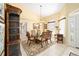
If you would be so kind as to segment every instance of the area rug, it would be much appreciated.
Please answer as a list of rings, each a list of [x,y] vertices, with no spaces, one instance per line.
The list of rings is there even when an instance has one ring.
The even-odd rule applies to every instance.
[[[34,43],[31,43],[30,47],[29,44],[24,41],[23,40],[22,45],[28,57],[29,56],[34,56],[42,52],[47,49],[51,46],[52,46],[53,43],[44,44],[43,47],[43,49],[40,44],[37,44],[33,42]]]
[[[79,56],[79,55],[76,54],[72,52],[70,52],[69,56]]]

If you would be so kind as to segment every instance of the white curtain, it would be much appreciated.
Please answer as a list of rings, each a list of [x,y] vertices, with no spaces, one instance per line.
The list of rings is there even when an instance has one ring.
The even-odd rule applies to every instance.
[[[74,13],[74,14],[68,17],[68,32],[69,30],[68,34],[69,32],[69,37],[70,45],[74,47],[79,47],[79,13]]]
[[[48,30],[53,31],[54,31],[56,25],[55,22],[53,23],[48,23]]]
[[[59,32],[60,34],[64,34],[65,32],[65,19],[61,20],[59,22]]]
[[[56,30],[55,25],[56,27],[56,22],[52,23],[48,23],[48,30],[52,31],[52,37],[50,38],[53,38],[52,41],[55,42],[57,41],[55,40],[54,35],[56,34]]]
[[[4,24],[0,22],[0,55],[4,49]],[[0,20],[1,22],[1,18]]]

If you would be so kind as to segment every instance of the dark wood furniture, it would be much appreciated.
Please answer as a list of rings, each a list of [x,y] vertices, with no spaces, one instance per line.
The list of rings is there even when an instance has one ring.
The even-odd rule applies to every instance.
[[[46,42],[44,43],[48,43],[48,41],[49,39],[51,43],[52,42],[51,39],[52,31],[45,31],[47,32],[43,32],[41,36],[41,47],[43,47],[43,43]]]
[[[57,34],[57,43],[62,42],[63,44],[63,34]]]
[[[32,42],[33,42],[37,44],[41,44],[41,47],[43,47],[43,43],[48,43],[49,39],[51,43],[52,42],[51,39],[52,31],[51,31],[47,30],[49,31],[44,32],[43,31],[41,35],[38,35],[38,33],[35,35],[30,34],[28,31],[26,35],[28,39],[27,43],[29,44],[29,47]]]
[[[43,30],[44,29],[47,29],[47,24],[43,24],[44,26]]]
[[[51,39],[52,35],[52,31],[48,30],[47,29],[48,40],[50,40],[51,43],[52,41]]]
[[[33,36],[28,32],[27,31],[26,35],[28,39],[27,43],[29,44],[29,47],[31,43],[35,41],[34,38],[35,40],[34,36]]]
[[[10,5],[8,4],[6,4],[5,7],[5,55],[8,56],[17,56],[21,55],[20,46],[20,37],[19,28],[20,16],[21,11],[22,13],[21,9],[18,8]]]
[[[48,37],[47,38],[47,33],[45,32],[43,32],[41,36],[41,47],[43,47],[43,44],[44,42],[47,43]]]

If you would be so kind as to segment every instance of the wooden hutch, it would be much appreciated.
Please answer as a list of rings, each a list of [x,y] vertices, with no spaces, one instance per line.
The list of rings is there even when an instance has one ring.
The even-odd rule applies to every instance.
[[[21,9],[18,8],[8,4],[5,4],[5,56],[17,56],[21,55],[20,46],[20,31],[19,33],[20,29],[19,27],[20,19],[20,13],[22,12]]]

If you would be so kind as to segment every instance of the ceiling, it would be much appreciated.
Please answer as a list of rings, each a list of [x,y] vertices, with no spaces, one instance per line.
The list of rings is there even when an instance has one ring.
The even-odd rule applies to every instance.
[[[36,4],[32,3],[28,3],[26,4],[22,4],[23,6],[28,7],[31,11],[35,13],[39,16],[40,16],[40,15],[44,17],[47,16],[48,16],[57,12],[61,10],[61,8],[65,5],[62,3],[46,3]],[[41,4],[41,8],[40,6]]]
[[[61,10],[61,9],[64,5],[64,3],[40,3],[42,4],[38,3],[18,3],[18,5],[23,7],[24,9],[25,7],[27,11],[27,9],[31,11],[29,12],[32,12],[38,16],[42,15],[41,16],[43,17],[48,16],[57,12]],[[41,4],[42,7],[40,7]]]

